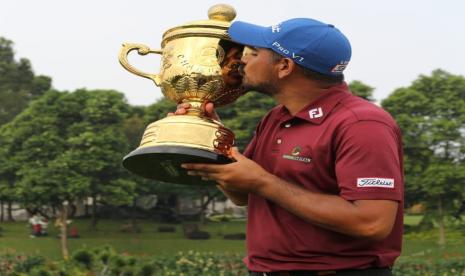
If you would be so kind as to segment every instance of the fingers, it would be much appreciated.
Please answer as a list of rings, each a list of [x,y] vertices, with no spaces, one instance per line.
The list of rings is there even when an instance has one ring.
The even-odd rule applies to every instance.
[[[212,180],[216,181],[220,176],[219,174],[215,173],[210,173],[198,171],[189,171],[186,173],[190,176],[200,176],[202,180],[207,180],[205,181]]]
[[[207,116],[215,120],[220,121],[220,119],[218,115],[215,110],[214,105],[212,102],[207,102],[205,105],[205,112]]]
[[[205,111],[207,114],[211,114],[215,112],[214,108],[214,104],[211,102],[207,102],[205,105]]]
[[[190,163],[183,163],[185,164],[181,164],[181,167],[190,171],[200,171],[213,173],[220,172],[223,165],[207,164],[200,164],[194,163],[196,164]]]
[[[192,106],[188,103],[182,103],[177,105],[177,109],[174,113],[173,115],[183,115],[187,113],[187,110]]]
[[[220,178],[221,174],[220,171],[221,173],[220,165],[204,164],[182,164],[181,167],[187,170],[187,174],[191,176],[200,176],[202,180],[216,180]]]
[[[208,102],[203,105],[202,106],[203,112],[204,110],[206,116],[214,120],[220,121],[220,119],[218,115],[215,110],[214,105],[212,102]],[[191,108],[191,104],[187,103],[181,103],[177,105],[177,108],[175,112],[170,112],[166,115],[168,116],[179,115],[184,115],[188,113],[189,108]]]
[[[184,109],[188,109],[192,106],[188,103],[186,102],[182,103],[181,103],[177,105],[177,109],[183,108]]]
[[[206,104],[201,107],[204,109],[205,115],[215,120],[220,120],[219,117],[214,108],[214,104],[211,102],[207,102]],[[191,108],[191,104],[187,103],[181,103],[177,105],[177,108],[175,112],[171,112],[167,114],[167,116],[180,115],[184,115],[188,113],[188,109]]]
[[[206,181],[211,180],[217,181],[221,176],[219,173],[215,173],[204,171],[200,171],[190,170],[186,173],[190,176],[197,176],[201,177],[201,179]]]

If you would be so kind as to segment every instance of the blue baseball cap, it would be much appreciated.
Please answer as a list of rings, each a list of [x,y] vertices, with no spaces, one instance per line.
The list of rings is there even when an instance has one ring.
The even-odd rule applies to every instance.
[[[346,37],[336,28],[333,25],[324,23],[313,19],[303,18],[294,18],[269,27],[265,27],[239,21],[233,22],[228,31],[229,35],[233,41],[246,45],[261,48],[268,48],[283,56],[293,59],[298,64],[302,66],[326,75],[341,75],[351,59],[351,48],[350,43]]]

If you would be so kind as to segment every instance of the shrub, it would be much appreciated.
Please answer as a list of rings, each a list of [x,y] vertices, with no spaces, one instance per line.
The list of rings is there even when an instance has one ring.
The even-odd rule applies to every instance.
[[[224,239],[231,240],[245,240],[246,238],[246,234],[244,233],[236,233],[234,234],[227,234],[223,236]]]
[[[172,226],[159,226],[157,229],[158,232],[176,232],[176,227]]]
[[[81,249],[72,256],[69,261],[58,261],[54,262],[50,261],[45,262],[43,258],[35,256],[27,256],[7,254],[0,255],[0,275],[27,275],[36,276],[61,275],[65,276],[110,275],[137,275],[144,276],[155,275],[159,276],[178,275],[197,275],[214,276],[221,275],[226,276],[247,275],[247,271],[241,260],[242,256],[234,254],[224,254],[202,253],[190,251],[178,253],[172,256],[157,257],[153,258],[147,257],[134,257],[116,253],[111,247],[101,247],[93,249]]]
[[[203,240],[208,239],[210,238],[210,234],[208,232],[204,231],[193,231],[191,232],[186,234],[186,236],[188,239],[199,240]]]
[[[29,256],[7,253],[0,256],[0,275],[13,275],[17,273],[27,273],[31,271],[35,267],[44,265],[45,261],[44,257],[38,256]]]
[[[465,275],[465,258],[454,258],[452,259],[439,259],[434,261],[430,261],[421,259],[409,260],[402,260],[398,261],[394,267],[393,272],[394,275],[410,276],[423,275],[421,276],[451,275]]]
[[[137,275],[144,276],[155,275],[159,276],[178,275],[200,275],[211,276],[222,275],[226,276],[247,275],[247,270],[242,261],[242,256],[235,254],[223,254],[203,253],[191,251],[178,253],[170,256],[154,257],[136,257],[118,253],[110,247],[101,247],[93,249],[82,249],[75,253],[69,261],[50,261],[38,256],[26,256],[6,253],[0,256],[0,275],[16,275],[20,276],[27,275],[37,276],[56,275],[83,275]],[[399,259],[393,270],[394,275],[408,276],[465,275],[465,257],[456,257],[454,258],[433,260],[421,259]]]
[[[72,260],[88,269],[89,269],[92,267],[94,260],[94,254],[86,250],[81,249],[74,253],[72,257]]]

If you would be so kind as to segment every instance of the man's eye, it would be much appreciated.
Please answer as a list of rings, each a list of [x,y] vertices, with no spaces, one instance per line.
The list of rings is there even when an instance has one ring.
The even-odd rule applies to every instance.
[[[258,51],[255,49],[249,47],[245,47],[245,48],[243,52],[243,56],[249,55],[256,56],[258,55]]]

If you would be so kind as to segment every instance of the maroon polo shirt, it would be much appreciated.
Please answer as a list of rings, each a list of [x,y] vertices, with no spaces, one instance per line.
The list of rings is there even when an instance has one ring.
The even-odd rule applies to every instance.
[[[294,116],[290,115],[285,107],[277,106],[263,118],[257,127],[255,135],[244,154],[259,164],[269,172],[291,183],[316,192],[340,196],[348,201],[363,200],[393,200],[399,202],[397,217],[392,231],[388,237],[378,242],[337,233],[311,224],[292,214],[274,203],[254,194],[249,195],[248,209],[247,242],[248,256],[244,259],[249,270],[263,272],[293,270],[328,270],[392,266],[401,251],[403,219],[403,171],[401,138],[400,131],[395,122],[389,114],[379,107],[350,93],[346,84],[335,86]]]

